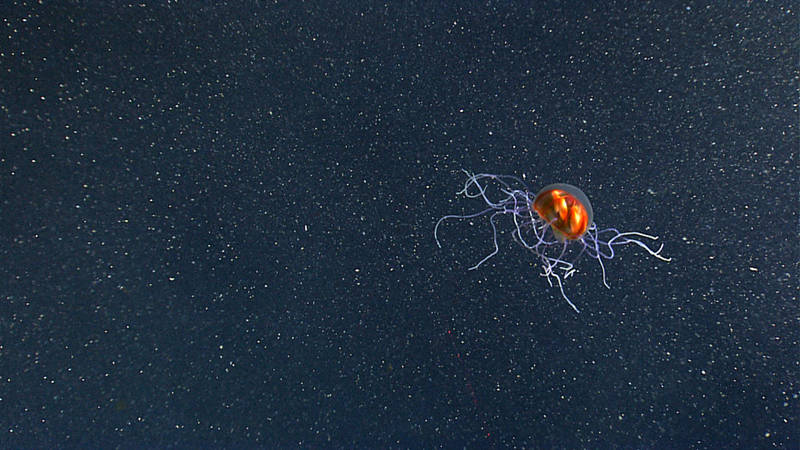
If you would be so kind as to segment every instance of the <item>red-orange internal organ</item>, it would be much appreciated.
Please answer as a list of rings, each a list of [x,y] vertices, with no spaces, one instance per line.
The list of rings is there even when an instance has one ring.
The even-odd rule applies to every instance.
[[[562,240],[577,240],[584,234],[589,226],[589,215],[584,205],[570,193],[559,189],[552,189],[538,194],[534,200],[533,207],[540,217],[545,221],[549,223],[556,237]]]

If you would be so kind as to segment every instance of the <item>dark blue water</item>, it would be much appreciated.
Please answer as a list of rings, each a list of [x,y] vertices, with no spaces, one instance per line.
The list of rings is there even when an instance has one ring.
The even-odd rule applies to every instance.
[[[20,4],[5,9],[0,91],[5,130],[0,151],[0,289],[4,311],[0,318],[0,441],[3,447],[436,447],[798,447],[798,361],[797,18],[789,3],[631,4],[562,7],[555,3],[525,8],[494,3],[465,7],[272,2],[246,6],[167,2],[109,6]],[[577,315],[539,273],[537,261],[513,242],[508,222],[498,221],[500,253],[476,271],[466,270],[493,249],[488,221],[449,222],[440,230],[443,248],[436,247],[432,228],[440,215],[478,211],[484,204],[455,194],[464,184],[462,169],[522,176],[534,190],[553,182],[573,183],[590,196],[597,224],[658,235],[672,261],[660,262],[631,247],[605,265],[611,290],[603,288],[599,266],[584,259],[565,287],[582,312]]]

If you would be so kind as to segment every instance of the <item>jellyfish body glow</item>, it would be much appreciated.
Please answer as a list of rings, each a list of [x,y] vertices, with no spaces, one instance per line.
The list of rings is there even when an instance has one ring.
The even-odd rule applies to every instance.
[[[565,293],[564,282],[576,272],[576,264],[584,254],[598,261],[601,268],[603,285],[608,289],[604,260],[611,260],[615,255],[615,248],[629,244],[635,244],[654,257],[666,262],[672,259],[662,256],[663,244],[654,250],[646,241],[656,241],[658,237],[638,232],[621,232],[615,228],[599,229],[593,220],[593,211],[587,196],[577,187],[566,184],[552,184],[543,188],[534,196],[527,190],[525,182],[514,176],[487,174],[474,174],[464,171],[468,177],[463,189],[457,193],[470,198],[482,199],[487,207],[481,211],[465,215],[445,215],[435,224],[434,235],[437,245],[441,248],[438,235],[440,224],[451,219],[470,219],[487,216],[493,231],[494,250],[468,270],[475,270],[499,252],[497,220],[500,216],[509,216],[513,222],[512,237],[523,247],[535,255],[542,268],[541,276],[545,278],[550,286],[557,285],[563,297],[576,312],[581,312]],[[495,185],[499,198],[492,198],[487,191],[491,183]],[[519,186],[525,189],[512,187]]]

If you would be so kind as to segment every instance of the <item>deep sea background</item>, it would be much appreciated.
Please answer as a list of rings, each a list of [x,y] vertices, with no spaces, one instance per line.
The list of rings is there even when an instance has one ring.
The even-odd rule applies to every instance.
[[[295,2],[5,2],[0,53],[0,448],[264,447],[793,448],[800,447],[800,304],[798,300],[798,22],[794,2],[741,1],[723,2],[519,2]],[[591,199],[597,224],[657,234],[672,262],[658,261],[635,247],[622,248],[606,266],[610,290],[603,287],[598,264],[585,259],[564,287],[582,312],[577,315],[539,273],[537,261],[512,241],[508,221],[498,220],[500,253],[475,271],[466,270],[493,249],[488,219],[444,222],[437,248],[432,229],[441,215],[479,212],[484,203],[455,194],[466,181],[462,170],[522,176],[533,189],[558,181],[580,186]]]

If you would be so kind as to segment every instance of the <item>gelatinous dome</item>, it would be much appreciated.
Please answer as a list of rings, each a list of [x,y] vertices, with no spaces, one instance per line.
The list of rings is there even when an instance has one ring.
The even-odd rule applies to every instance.
[[[567,184],[558,183],[546,186],[538,192],[533,202],[533,208],[543,220],[549,223],[556,237],[560,240],[577,240],[583,235],[592,223],[593,219],[593,211],[588,197],[577,187]]]

